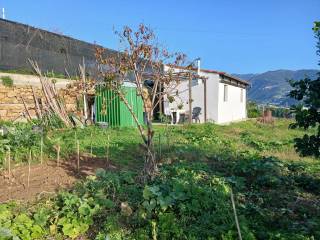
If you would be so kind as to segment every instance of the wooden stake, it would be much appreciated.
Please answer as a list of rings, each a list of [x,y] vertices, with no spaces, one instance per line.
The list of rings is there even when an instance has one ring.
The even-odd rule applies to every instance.
[[[43,164],[43,135],[41,136],[40,147],[40,163]]]
[[[76,130],[74,134],[75,142],[75,147],[77,147],[77,134]]]
[[[28,167],[28,176],[27,185],[29,189],[30,183],[30,179],[31,167],[31,163],[32,153],[30,148],[29,154]]]
[[[59,167],[60,157],[60,145],[57,145],[57,167]]]
[[[79,140],[77,140],[77,169],[79,172],[80,168],[80,147]]]
[[[9,179],[11,179],[11,150],[9,146],[8,148],[8,167]]]
[[[162,156],[161,142],[161,133],[159,133],[159,160],[161,160]]]
[[[92,159],[93,157],[93,152],[92,139],[92,134],[93,136],[92,132],[91,130],[91,133],[90,140],[91,138],[90,142],[91,140],[90,147],[90,155]]]
[[[107,162],[109,165],[109,149],[110,141],[110,137],[108,134],[107,139]]]

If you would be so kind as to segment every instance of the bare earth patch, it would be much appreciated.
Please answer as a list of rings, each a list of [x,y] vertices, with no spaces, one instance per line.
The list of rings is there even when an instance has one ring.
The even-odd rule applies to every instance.
[[[57,163],[52,161],[42,164],[31,165],[31,168],[28,187],[28,166],[22,166],[12,169],[10,177],[7,171],[0,172],[0,203],[12,200],[32,200],[53,194],[62,189],[69,188],[79,179],[81,179],[89,175],[93,175],[98,168],[108,169],[115,169],[116,167],[106,161],[106,159],[100,158],[93,158],[81,157],[80,164],[80,170],[78,171],[76,166],[76,158],[72,158],[67,161],[62,161],[59,167],[57,167]]]

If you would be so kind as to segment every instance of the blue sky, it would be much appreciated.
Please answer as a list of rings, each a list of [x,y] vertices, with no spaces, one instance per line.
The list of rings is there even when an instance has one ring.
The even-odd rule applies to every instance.
[[[52,31],[57,31],[69,36],[90,42],[96,42],[110,48],[117,49],[118,45],[112,29],[120,29],[124,24],[134,27],[142,22],[154,29],[160,41],[171,51],[180,51],[186,53],[190,60],[201,56],[202,62],[202,67],[234,73],[256,73],[279,69],[305,69],[318,68],[318,59],[316,55],[315,40],[311,29],[314,21],[320,19],[320,0],[188,0],[164,0],[160,1],[144,0],[93,0],[89,1],[81,0],[0,0],[0,8],[5,7],[7,19],[31,25]]]

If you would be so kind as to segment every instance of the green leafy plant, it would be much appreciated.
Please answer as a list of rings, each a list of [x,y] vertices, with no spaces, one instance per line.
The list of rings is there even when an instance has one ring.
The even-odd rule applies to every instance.
[[[257,104],[258,103],[256,103],[252,101],[248,101],[247,104],[247,114],[248,118],[255,118],[260,117],[262,113]]]
[[[13,85],[13,79],[9,76],[3,76],[1,77],[0,77],[2,81],[2,84],[7,87],[12,87]]]

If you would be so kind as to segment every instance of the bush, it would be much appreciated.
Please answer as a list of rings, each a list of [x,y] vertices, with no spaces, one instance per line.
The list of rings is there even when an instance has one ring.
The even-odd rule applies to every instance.
[[[250,101],[248,101],[247,106],[247,117],[250,118],[255,118],[260,117],[262,113],[257,104],[257,103]]]
[[[9,76],[3,76],[1,77],[2,83],[3,85],[7,87],[12,87],[13,85],[13,79]]]

